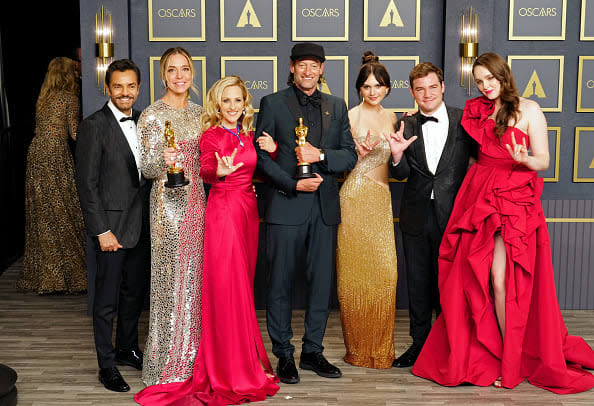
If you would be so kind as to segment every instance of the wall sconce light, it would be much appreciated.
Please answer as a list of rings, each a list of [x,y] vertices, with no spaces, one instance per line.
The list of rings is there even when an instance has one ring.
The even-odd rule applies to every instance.
[[[103,94],[105,94],[105,88],[104,83],[106,69],[113,60],[114,53],[113,32],[111,17],[111,13],[106,13],[102,5],[100,12],[95,14],[95,36],[96,40],[95,47],[96,60],[97,82],[98,86],[103,89]]]
[[[461,32],[460,39],[460,54],[461,58],[460,73],[460,87],[467,87],[469,97],[471,93],[472,73],[472,66],[478,55],[478,14],[473,12],[472,6],[470,7],[468,15],[462,14]]]

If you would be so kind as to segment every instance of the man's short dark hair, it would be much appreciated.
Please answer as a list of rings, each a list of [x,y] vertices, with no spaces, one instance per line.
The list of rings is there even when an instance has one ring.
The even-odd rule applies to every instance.
[[[439,79],[440,83],[443,83],[443,71],[438,67],[429,62],[421,62],[414,67],[411,71],[409,75],[409,85],[412,89],[413,85],[413,81],[416,79],[421,78],[428,76],[431,73],[435,73]]]
[[[133,70],[136,75],[138,83],[142,82],[141,81],[141,76],[140,71],[136,64],[132,60],[128,59],[120,59],[112,62],[108,67],[105,74],[105,82],[107,86],[109,86],[111,77],[114,71],[119,71],[121,72],[129,70]]]

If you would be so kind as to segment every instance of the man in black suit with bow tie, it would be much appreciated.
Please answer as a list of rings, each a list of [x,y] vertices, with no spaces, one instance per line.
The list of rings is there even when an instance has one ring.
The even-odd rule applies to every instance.
[[[341,376],[340,370],[328,362],[323,355],[322,343],[327,322],[335,261],[337,227],[340,222],[340,210],[337,179],[343,172],[353,168],[357,160],[344,100],[320,92],[317,87],[324,68],[325,55],[323,47],[312,43],[299,43],[292,48],[288,88],[262,98],[258,115],[257,136],[265,132],[277,142],[277,156],[274,160],[255,143],[258,156],[258,168],[269,181],[271,189],[268,195],[265,219],[267,226],[266,255],[270,277],[267,301],[267,326],[273,345],[273,354],[279,358],[277,374],[282,382],[293,384],[300,382],[293,355],[294,347],[290,341],[292,337],[291,323],[292,309],[291,301],[293,281],[298,260],[305,253],[306,275],[308,293],[303,342],[299,366],[328,378],[337,378]],[[306,145],[297,147],[295,130],[301,117],[309,130]],[[295,179],[297,162],[310,162],[315,178]]]
[[[76,152],[76,182],[87,233],[93,241],[97,265],[93,311],[94,334],[99,368],[99,379],[109,391],[128,392],[129,388],[114,363],[126,364],[141,370],[144,356],[138,347],[138,324],[150,278],[150,241],[148,211],[148,198],[151,184],[141,175],[139,168],[139,153],[136,125],[139,113],[132,108],[138,96],[140,83],[140,71],[132,61],[125,59],[112,62],[106,71],[105,83],[110,99],[103,108],[87,118],[80,124]],[[113,321],[117,314],[116,347],[112,345]]]
[[[443,99],[444,87],[442,70],[431,63],[423,62],[414,67],[409,76],[410,90],[419,107],[419,113],[404,118],[404,132],[392,134],[388,140],[391,148],[391,175],[398,179],[407,179],[401,200],[399,223],[402,233],[406,268],[410,321],[410,334],[413,339],[412,346],[393,363],[393,367],[409,367],[414,364],[430,331],[433,309],[438,316],[441,310],[438,287],[438,258],[441,239],[451,213],[456,195],[469,165],[474,144],[461,125],[462,110],[444,105]]]

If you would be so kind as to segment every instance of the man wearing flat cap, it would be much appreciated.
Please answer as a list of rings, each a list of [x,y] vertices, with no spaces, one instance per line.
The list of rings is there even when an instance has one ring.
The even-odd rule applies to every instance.
[[[264,218],[266,225],[266,256],[269,274],[267,305],[267,325],[275,356],[279,358],[277,374],[282,382],[293,384],[300,382],[293,355],[295,347],[291,344],[292,290],[296,266],[300,258],[304,258],[307,287],[307,305],[303,341],[299,367],[327,378],[337,378],[341,376],[340,370],[328,362],[324,356],[322,343],[328,318],[334,271],[337,227],[341,220],[337,179],[345,171],[351,170],[358,160],[350,130],[346,104],[342,99],[320,92],[317,87],[324,69],[325,54],[322,46],[312,43],[299,43],[292,48],[290,64],[289,87],[262,99],[258,116],[256,139],[265,132],[278,143],[275,160],[255,142],[258,158],[258,168],[272,187],[267,197],[267,208]],[[302,147],[297,145],[296,130],[300,117],[308,128],[307,141]],[[297,162],[310,162],[313,178],[296,179]]]

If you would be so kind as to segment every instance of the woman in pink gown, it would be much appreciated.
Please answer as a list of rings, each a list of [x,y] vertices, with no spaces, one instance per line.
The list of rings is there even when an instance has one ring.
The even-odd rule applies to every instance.
[[[442,310],[412,370],[414,374],[447,386],[469,383],[477,385],[512,388],[526,379],[532,384],[560,394],[581,392],[594,388],[594,376],[583,368],[594,368],[594,352],[582,338],[568,335],[559,307],[555,290],[549,237],[540,200],[543,184],[536,171],[547,169],[549,162],[546,120],[537,103],[519,97],[510,69],[502,57],[494,53],[480,55],[472,67],[475,83],[483,96],[467,101],[462,120],[463,127],[479,144],[478,161],[470,168],[460,189],[440,247],[439,268],[439,286]]]
[[[264,400],[278,391],[278,379],[274,375],[263,344],[254,307],[253,284],[256,265],[259,225],[256,197],[252,185],[252,178],[256,163],[256,154],[252,139],[253,108],[250,95],[243,81],[238,76],[228,76],[217,81],[209,91],[202,120],[205,130],[200,141],[201,159],[201,176],[205,182],[212,184],[206,206],[202,301],[202,336],[192,376],[184,382],[150,386],[136,395],[134,400],[143,405],[225,405]]]

